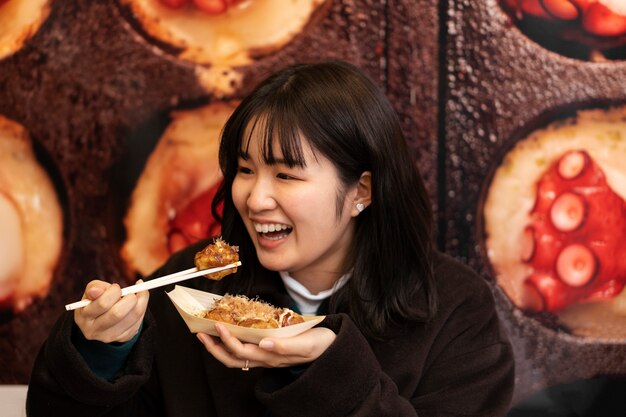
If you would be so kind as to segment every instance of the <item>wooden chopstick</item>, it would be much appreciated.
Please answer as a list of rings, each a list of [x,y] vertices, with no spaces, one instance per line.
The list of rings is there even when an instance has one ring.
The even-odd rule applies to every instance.
[[[238,262],[214,268],[199,270],[196,267],[174,273],[142,283],[126,287],[122,289],[122,296],[167,285],[204,275],[206,275],[240,266],[242,262]],[[68,311],[86,307],[92,300],[86,299],[66,305],[65,307]]]

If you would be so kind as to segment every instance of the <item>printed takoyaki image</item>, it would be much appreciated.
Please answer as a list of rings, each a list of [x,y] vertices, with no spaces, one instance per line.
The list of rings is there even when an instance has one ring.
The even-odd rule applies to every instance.
[[[129,269],[142,275],[148,275],[173,253],[190,244],[206,238],[219,235],[221,228],[211,213],[211,203],[222,178],[218,163],[219,138],[221,130],[235,104],[217,103],[194,109],[174,111],[171,116],[171,120],[148,159],[133,190],[124,219],[126,238],[121,251]]]
[[[626,107],[579,111],[577,116],[555,122],[543,129],[535,131],[520,141],[507,153],[490,182],[483,207],[485,252],[494,271],[497,283],[516,306],[528,312],[543,312],[555,315],[558,322],[575,335],[611,338],[626,338],[626,259],[623,255],[626,250],[626,171],[624,165],[626,154]]]
[[[281,47],[302,31],[318,9],[327,0],[304,0],[296,1],[270,0],[119,0],[132,11],[134,18],[140,22],[142,28],[151,36],[180,50],[179,57],[194,62],[222,66],[238,66],[250,63],[254,57]]]
[[[33,142],[27,130],[21,125],[0,115],[0,306],[0,310],[11,310],[17,313],[22,312],[37,299],[41,299],[47,295],[51,285],[63,245],[63,211],[54,185],[46,170],[40,163],[35,153]]]

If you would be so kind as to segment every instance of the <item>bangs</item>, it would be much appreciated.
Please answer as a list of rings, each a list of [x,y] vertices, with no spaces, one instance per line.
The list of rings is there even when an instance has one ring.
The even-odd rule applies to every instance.
[[[306,167],[306,159],[303,150],[303,132],[300,127],[301,123],[292,111],[282,106],[274,105],[260,113],[249,118],[247,125],[240,140],[239,151],[239,157],[248,160],[250,146],[258,146],[265,163],[271,165],[282,163],[289,167]]]

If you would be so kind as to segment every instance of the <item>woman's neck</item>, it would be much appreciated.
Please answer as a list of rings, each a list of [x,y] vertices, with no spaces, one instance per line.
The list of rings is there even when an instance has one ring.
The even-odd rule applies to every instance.
[[[343,274],[338,272],[318,271],[300,271],[296,272],[287,272],[291,277],[302,285],[312,294],[316,294],[331,289]]]

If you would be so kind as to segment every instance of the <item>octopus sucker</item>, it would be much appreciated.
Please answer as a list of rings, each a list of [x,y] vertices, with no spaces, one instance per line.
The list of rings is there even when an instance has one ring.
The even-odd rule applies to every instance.
[[[3,238],[0,247],[0,307],[18,312],[23,310],[36,299],[44,297],[48,293],[61,252],[63,243],[63,214],[54,185],[47,173],[39,163],[33,150],[33,144],[26,130],[19,124],[0,116],[0,232]]]
[[[550,220],[556,229],[563,232],[570,232],[579,228],[583,223],[585,219],[587,210],[584,197],[574,192],[564,192],[557,197],[552,204],[550,211]]]

